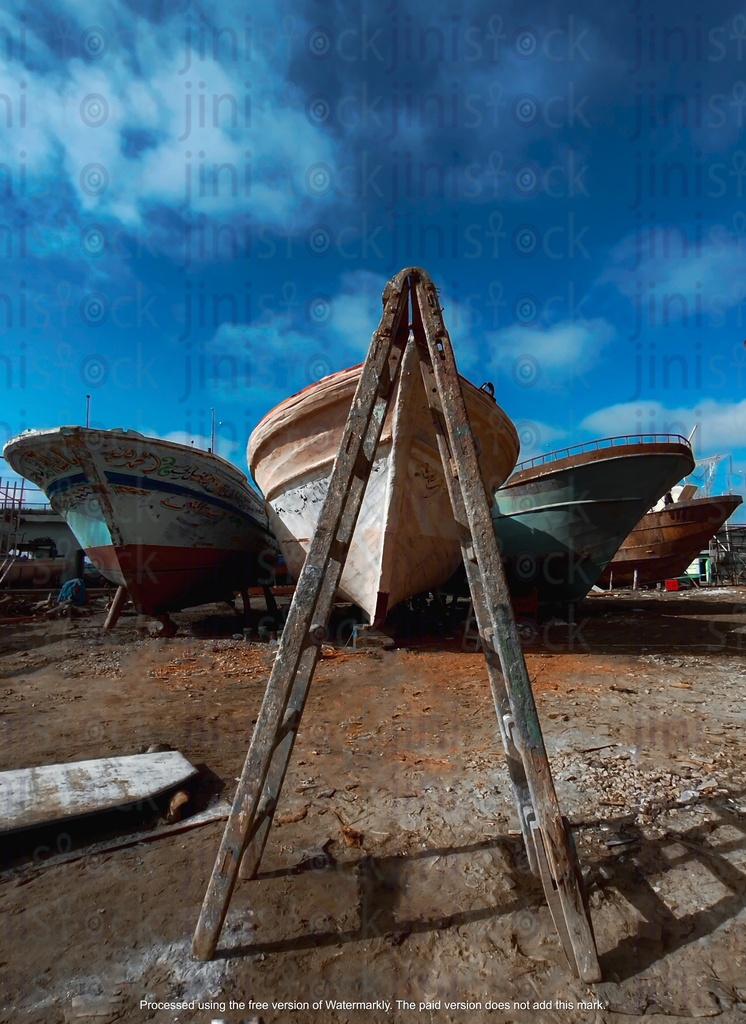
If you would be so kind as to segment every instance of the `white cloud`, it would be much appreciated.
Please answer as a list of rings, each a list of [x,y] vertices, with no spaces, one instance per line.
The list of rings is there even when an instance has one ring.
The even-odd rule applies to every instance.
[[[279,284],[277,296],[265,296],[266,310],[258,319],[249,324],[222,323],[204,345],[191,348],[187,383],[180,385],[185,399],[178,399],[184,407],[191,406],[194,429],[201,429],[203,438],[209,427],[209,410],[202,410],[202,424],[196,419],[195,408],[210,393],[210,404],[216,406],[216,451],[245,469],[245,450],[248,437],[263,415],[284,399],[325,376],[360,362],[365,358],[372,334],[380,319],[382,286],[379,275],[361,271],[344,275],[338,291],[334,295],[299,296]],[[189,441],[195,434],[183,430],[167,436],[172,439]]]
[[[199,449],[206,450],[210,447],[211,441],[211,436],[198,433],[193,433],[185,431],[172,431],[165,433],[160,432],[153,429],[144,429],[139,432],[146,434],[146,436],[172,442],[178,444]]]
[[[579,321],[562,321],[550,326],[523,326],[516,324],[496,332],[486,333],[483,364],[484,371],[509,379],[520,386],[544,389],[554,389],[567,386],[597,364],[604,348],[613,340],[616,331],[603,317]]]
[[[248,353],[259,365],[265,367],[279,359],[292,363],[317,360],[320,365],[328,365],[330,373],[364,360],[374,330],[379,324],[382,309],[381,296],[384,283],[380,275],[364,270],[343,274],[337,293],[330,295],[318,294],[308,297],[296,294],[295,282],[278,283],[278,294],[262,296],[264,310],[258,319],[250,324],[221,324],[206,346],[206,351]]]
[[[655,228],[627,236],[611,251],[611,264],[598,280],[613,282],[624,296],[637,299],[643,286],[642,301],[646,305],[656,297],[662,312],[665,300],[678,295],[685,296],[692,315],[696,308],[722,310],[738,305],[746,298],[743,270],[743,241],[723,226],[716,226],[710,230],[707,240],[697,243],[692,225],[662,225]]]
[[[728,454],[735,449],[743,448],[746,435],[746,399],[739,402],[720,402],[706,397],[695,405],[668,408],[658,401],[644,401],[621,403],[601,409],[585,417],[579,427],[598,436],[617,435],[628,433],[677,433],[688,436],[693,428],[698,427],[692,441],[696,455],[707,456],[720,452]]]
[[[512,188],[509,180],[529,141],[557,134],[549,109],[564,122],[575,109],[578,128],[591,127],[584,112],[599,78],[612,83],[623,71],[613,51],[613,42],[592,19],[577,16],[570,29],[561,14],[541,11],[541,28],[522,30],[533,50],[524,61],[502,15],[475,11],[450,28],[415,28],[412,40],[382,12],[342,21],[336,9],[321,17],[337,60],[308,62],[308,37],[320,15],[298,3],[287,16],[266,5],[246,15],[244,5],[226,3],[210,17],[184,16],[184,4],[155,5],[149,20],[124,3],[95,0],[83,8],[72,0],[61,0],[68,37],[66,59],[53,53],[46,37],[49,26],[25,29],[27,64],[0,68],[0,91],[17,98],[20,72],[26,80],[29,117],[22,137],[32,192],[62,169],[83,210],[109,215],[133,229],[159,204],[215,216],[251,212],[255,225],[283,226],[291,214],[301,229],[383,195],[360,169],[362,156],[389,166],[375,147],[390,127],[392,149],[405,151],[417,178],[427,165],[460,180],[468,163],[471,179],[457,181],[459,197],[468,200],[477,181],[479,203],[494,198],[496,161],[506,160],[499,198],[522,201],[526,195]],[[416,50],[417,81],[392,88],[388,63],[394,46],[400,68],[408,45]],[[109,175],[109,186],[99,194],[81,185],[80,175],[90,163],[100,163]],[[517,125],[513,104],[519,95],[532,97],[537,105],[537,120]],[[561,150],[538,161],[540,174],[554,165],[553,188],[564,175],[555,171],[569,156]],[[571,38],[583,41],[575,53],[570,95],[563,51]],[[330,109],[317,123],[305,107],[315,89]],[[0,155],[17,162],[19,136],[3,132]],[[93,59],[84,42],[88,33],[102,33],[101,60]],[[450,141],[461,151],[468,139],[469,161],[443,160]],[[322,178],[309,185],[305,175],[313,164],[323,164]],[[109,106],[105,118],[89,98],[100,94]],[[13,14],[2,15],[18,37],[21,25]],[[404,155],[399,164],[398,188],[404,188]],[[132,136],[148,134],[146,149]],[[87,124],[80,108],[92,110]]]
[[[519,461],[523,461],[543,455],[554,449],[557,441],[567,436],[567,431],[556,427],[540,420],[515,419],[514,424],[519,437],[520,445]]]
[[[346,273],[342,276],[337,294],[332,297],[333,307],[333,316],[329,326],[337,344],[341,344],[347,352],[360,352],[359,359],[364,358],[372,333],[380,322],[382,311],[382,293],[386,283],[381,274],[363,270]]]
[[[82,59],[76,25],[71,26],[76,56],[63,60],[53,57],[42,38],[28,30],[27,56],[36,53],[34,68],[0,59],[0,93],[10,98],[11,111],[0,110],[5,129],[0,137],[0,158],[13,168],[23,158],[30,197],[41,195],[46,182],[62,171],[83,211],[116,218],[130,229],[139,226],[148,212],[162,204],[215,216],[251,212],[255,224],[284,224],[291,210],[303,224],[317,221],[320,197],[306,191],[305,171],[316,162],[334,169],[334,149],[328,134],[309,123],[300,98],[293,98],[285,87],[287,61],[258,50],[251,55],[250,79],[246,64],[205,59],[189,74],[180,73],[188,62],[184,20],[176,10],[171,18],[158,26],[117,5],[99,9],[104,33],[112,38],[101,61]],[[107,182],[99,189],[90,178],[90,164],[102,165]],[[128,25],[127,36],[116,37],[123,19]],[[64,199],[64,188],[55,198]]]

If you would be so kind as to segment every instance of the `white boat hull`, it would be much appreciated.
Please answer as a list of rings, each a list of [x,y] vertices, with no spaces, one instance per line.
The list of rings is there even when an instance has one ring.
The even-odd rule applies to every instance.
[[[340,583],[340,595],[360,607],[372,622],[380,622],[394,605],[412,595],[436,587],[447,580],[461,562],[461,550],[415,349],[410,345],[404,358],[398,387],[387,416]],[[249,467],[268,501],[272,525],[291,573],[299,576],[325,497],[333,463],[362,368],[354,367],[327,378],[280,404],[265,417],[250,437],[248,452]],[[468,412],[481,451],[480,463],[488,499],[510,473],[518,456],[518,439],[511,421],[491,397],[461,378]]]
[[[147,614],[156,615],[229,596],[231,592],[254,584],[261,568],[268,580],[277,546],[269,527],[265,504],[240,471],[225,460],[210,453],[128,431],[96,431],[78,427],[63,427],[53,430],[31,431],[6,443],[4,456],[14,469],[44,490],[53,508],[63,516],[93,563],[113,583],[126,586],[137,609]]]

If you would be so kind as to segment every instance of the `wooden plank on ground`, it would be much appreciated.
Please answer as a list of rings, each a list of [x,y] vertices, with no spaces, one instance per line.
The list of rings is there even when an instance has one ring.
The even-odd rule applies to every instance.
[[[114,757],[0,772],[0,832],[4,833],[51,823],[67,818],[109,810],[154,797],[180,784],[195,774],[196,770],[177,750],[120,757]]]

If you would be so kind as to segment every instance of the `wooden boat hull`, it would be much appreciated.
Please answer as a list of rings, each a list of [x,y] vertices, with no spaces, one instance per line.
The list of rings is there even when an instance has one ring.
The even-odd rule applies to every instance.
[[[517,472],[496,494],[492,514],[511,592],[521,598],[535,591],[540,603],[563,606],[579,601],[590,591],[640,515],[695,466],[690,447],[682,441],[642,442],[603,446]]]
[[[610,579],[614,586],[631,585],[636,571],[639,584],[658,582],[682,575],[700,552],[742,502],[741,495],[722,495],[713,497],[703,497],[681,502],[675,502],[658,511],[645,514],[626,539],[609,565],[602,578],[607,585]]]
[[[63,557],[51,558],[25,558],[15,557],[11,564],[0,570],[0,577],[3,587],[56,587],[73,568],[72,563]],[[0,566],[3,562],[3,556],[0,554]]]
[[[397,388],[383,430],[340,584],[340,595],[360,607],[372,622],[381,622],[390,608],[411,595],[439,586],[454,572],[462,556],[415,349],[410,345],[405,352]],[[250,437],[247,454],[250,470],[269,503],[271,522],[291,574],[299,576],[326,493],[330,474],[361,371],[359,365],[332,375],[281,403],[264,418]],[[490,396],[462,378],[462,386],[471,423],[481,447],[480,466],[489,495],[508,476],[518,455],[518,438],[512,423]]]
[[[64,427],[53,430],[29,432],[7,443],[3,453],[10,466],[45,491],[52,507],[63,516],[94,565],[114,584],[126,586],[136,608],[146,614],[155,615],[231,596],[231,592],[269,578],[278,549],[268,523],[264,501],[249,485],[243,473],[219,456],[186,446],[146,437],[133,431],[96,431],[78,427]]]

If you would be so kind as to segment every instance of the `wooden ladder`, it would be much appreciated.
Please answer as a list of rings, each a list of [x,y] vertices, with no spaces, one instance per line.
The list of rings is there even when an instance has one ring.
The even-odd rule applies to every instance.
[[[565,953],[573,972],[588,983],[602,978],[573,839],[558,804],[528,675],[517,633],[477,455],[454,358],[435,287],[422,268],[406,268],[389,281],[383,295],[383,316],[371,342],[332,471],[327,494],[296,589],[194,935],[192,953],[203,961],[213,957],[238,876],[252,877],[257,873],[282,786],[387,411],[393,395],[405,348],[411,342],[416,346],[462,551],[516,805],[531,868],[540,879]]]

